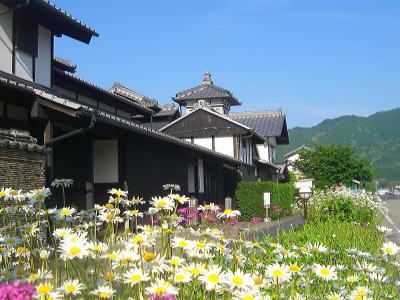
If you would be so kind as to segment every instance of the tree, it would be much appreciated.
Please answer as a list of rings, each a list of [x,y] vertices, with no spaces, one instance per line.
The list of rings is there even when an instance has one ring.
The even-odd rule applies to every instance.
[[[316,187],[322,188],[341,183],[349,186],[353,185],[353,179],[364,183],[373,180],[373,174],[371,164],[366,160],[357,158],[354,147],[339,145],[327,145],[317,144],[313,150],[310,150],[300,153],[300,158],[295,163],[295,167],[307,177],[314,179]]]

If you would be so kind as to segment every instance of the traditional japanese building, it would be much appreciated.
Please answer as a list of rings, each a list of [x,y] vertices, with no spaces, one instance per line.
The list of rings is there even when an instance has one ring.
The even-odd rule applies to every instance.
[[[128,188],[130,193],[148,198],[162,193],[162,185],[168,183],[180,184],[183,194],[196,196],[200,200],[222,202],[225,196],[232,194],[238,179],[237,171],[241,164],[239,159],[189,142],[157,130],[158,127],[173,121],[180,116],[178,107],[160,105],[157,101],[143,96],[119,84],[115,84],[109,91],[76,76],[76,66],[64,59],[56,58],[54,54],[54,39],[64,35],[88,44],[98,33],[46,0],[16,1],[0,0],[0,128],[16,128],[27,131],[46,152],[46,173],[47,185],[55,178],[72,178],[75,183],[69,193],[69,200],[82,209],[92,207],[94,203],[107,200],[106,191],[112,187]],[[26,176],[22,173],[12,176]],[[0,172],[8,171],[1,167]]]
[[[276,165],[276,146],[280,144],[288,144],[289,141],[285,114],[280,111],[262,111],[234,113],[230,112],[232,106],[237,106],[242,103],[229,91],[214,84],[210,73],[206,72],[201,84],[176,94],[172,99],[182,107],[186,109],[186,114],[160,129],[161,131],[188,141],[194,144],[203,146],[216,152],[225,154],[241,161],[242,165],[240,171],[242,180],[276,180],[281,169]]]

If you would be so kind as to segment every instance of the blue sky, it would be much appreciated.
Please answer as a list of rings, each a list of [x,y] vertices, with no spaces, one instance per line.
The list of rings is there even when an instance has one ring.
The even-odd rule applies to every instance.
[[[287,115],[289,127],[315,125],[325,119],[347,114],[366,115],[383,110],[400,107],[400,1],[388,0],[164,0],[122,0],[118,1],[70,0],[55,0],[56,4],[97,30],[101,34],[88,45],[64,37],[56,39],[56,55],[70,59],[79,66],[77,75],[108,89],[115,80],[145,95],[167,104],[176,93],[199,84],[205,71],[210,70],[214,83],[230,90],[242,101],[243,105],[233,110],[240,111],[281,108]]]

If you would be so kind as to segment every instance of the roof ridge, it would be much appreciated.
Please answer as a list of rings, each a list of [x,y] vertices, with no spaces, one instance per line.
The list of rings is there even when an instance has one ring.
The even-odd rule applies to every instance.
[[[92,32],[94,35],[98,37],[99,35],[99,33],[95,30],[89,26],[67,12],[50,1],[48,0],[41,0],[43,2],[48,5],[52,7],[58,11],[71,19]],[[37,0],[37,1],[41,1],[39,0]]]

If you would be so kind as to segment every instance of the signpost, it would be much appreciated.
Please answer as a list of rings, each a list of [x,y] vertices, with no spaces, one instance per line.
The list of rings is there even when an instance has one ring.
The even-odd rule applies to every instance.
[[[264,207],[266,211],[266,216],[264,221],[267,222],[269,221],[268,212],[271,202],[270,194],[269,192],[265,192],[264,195]]]

